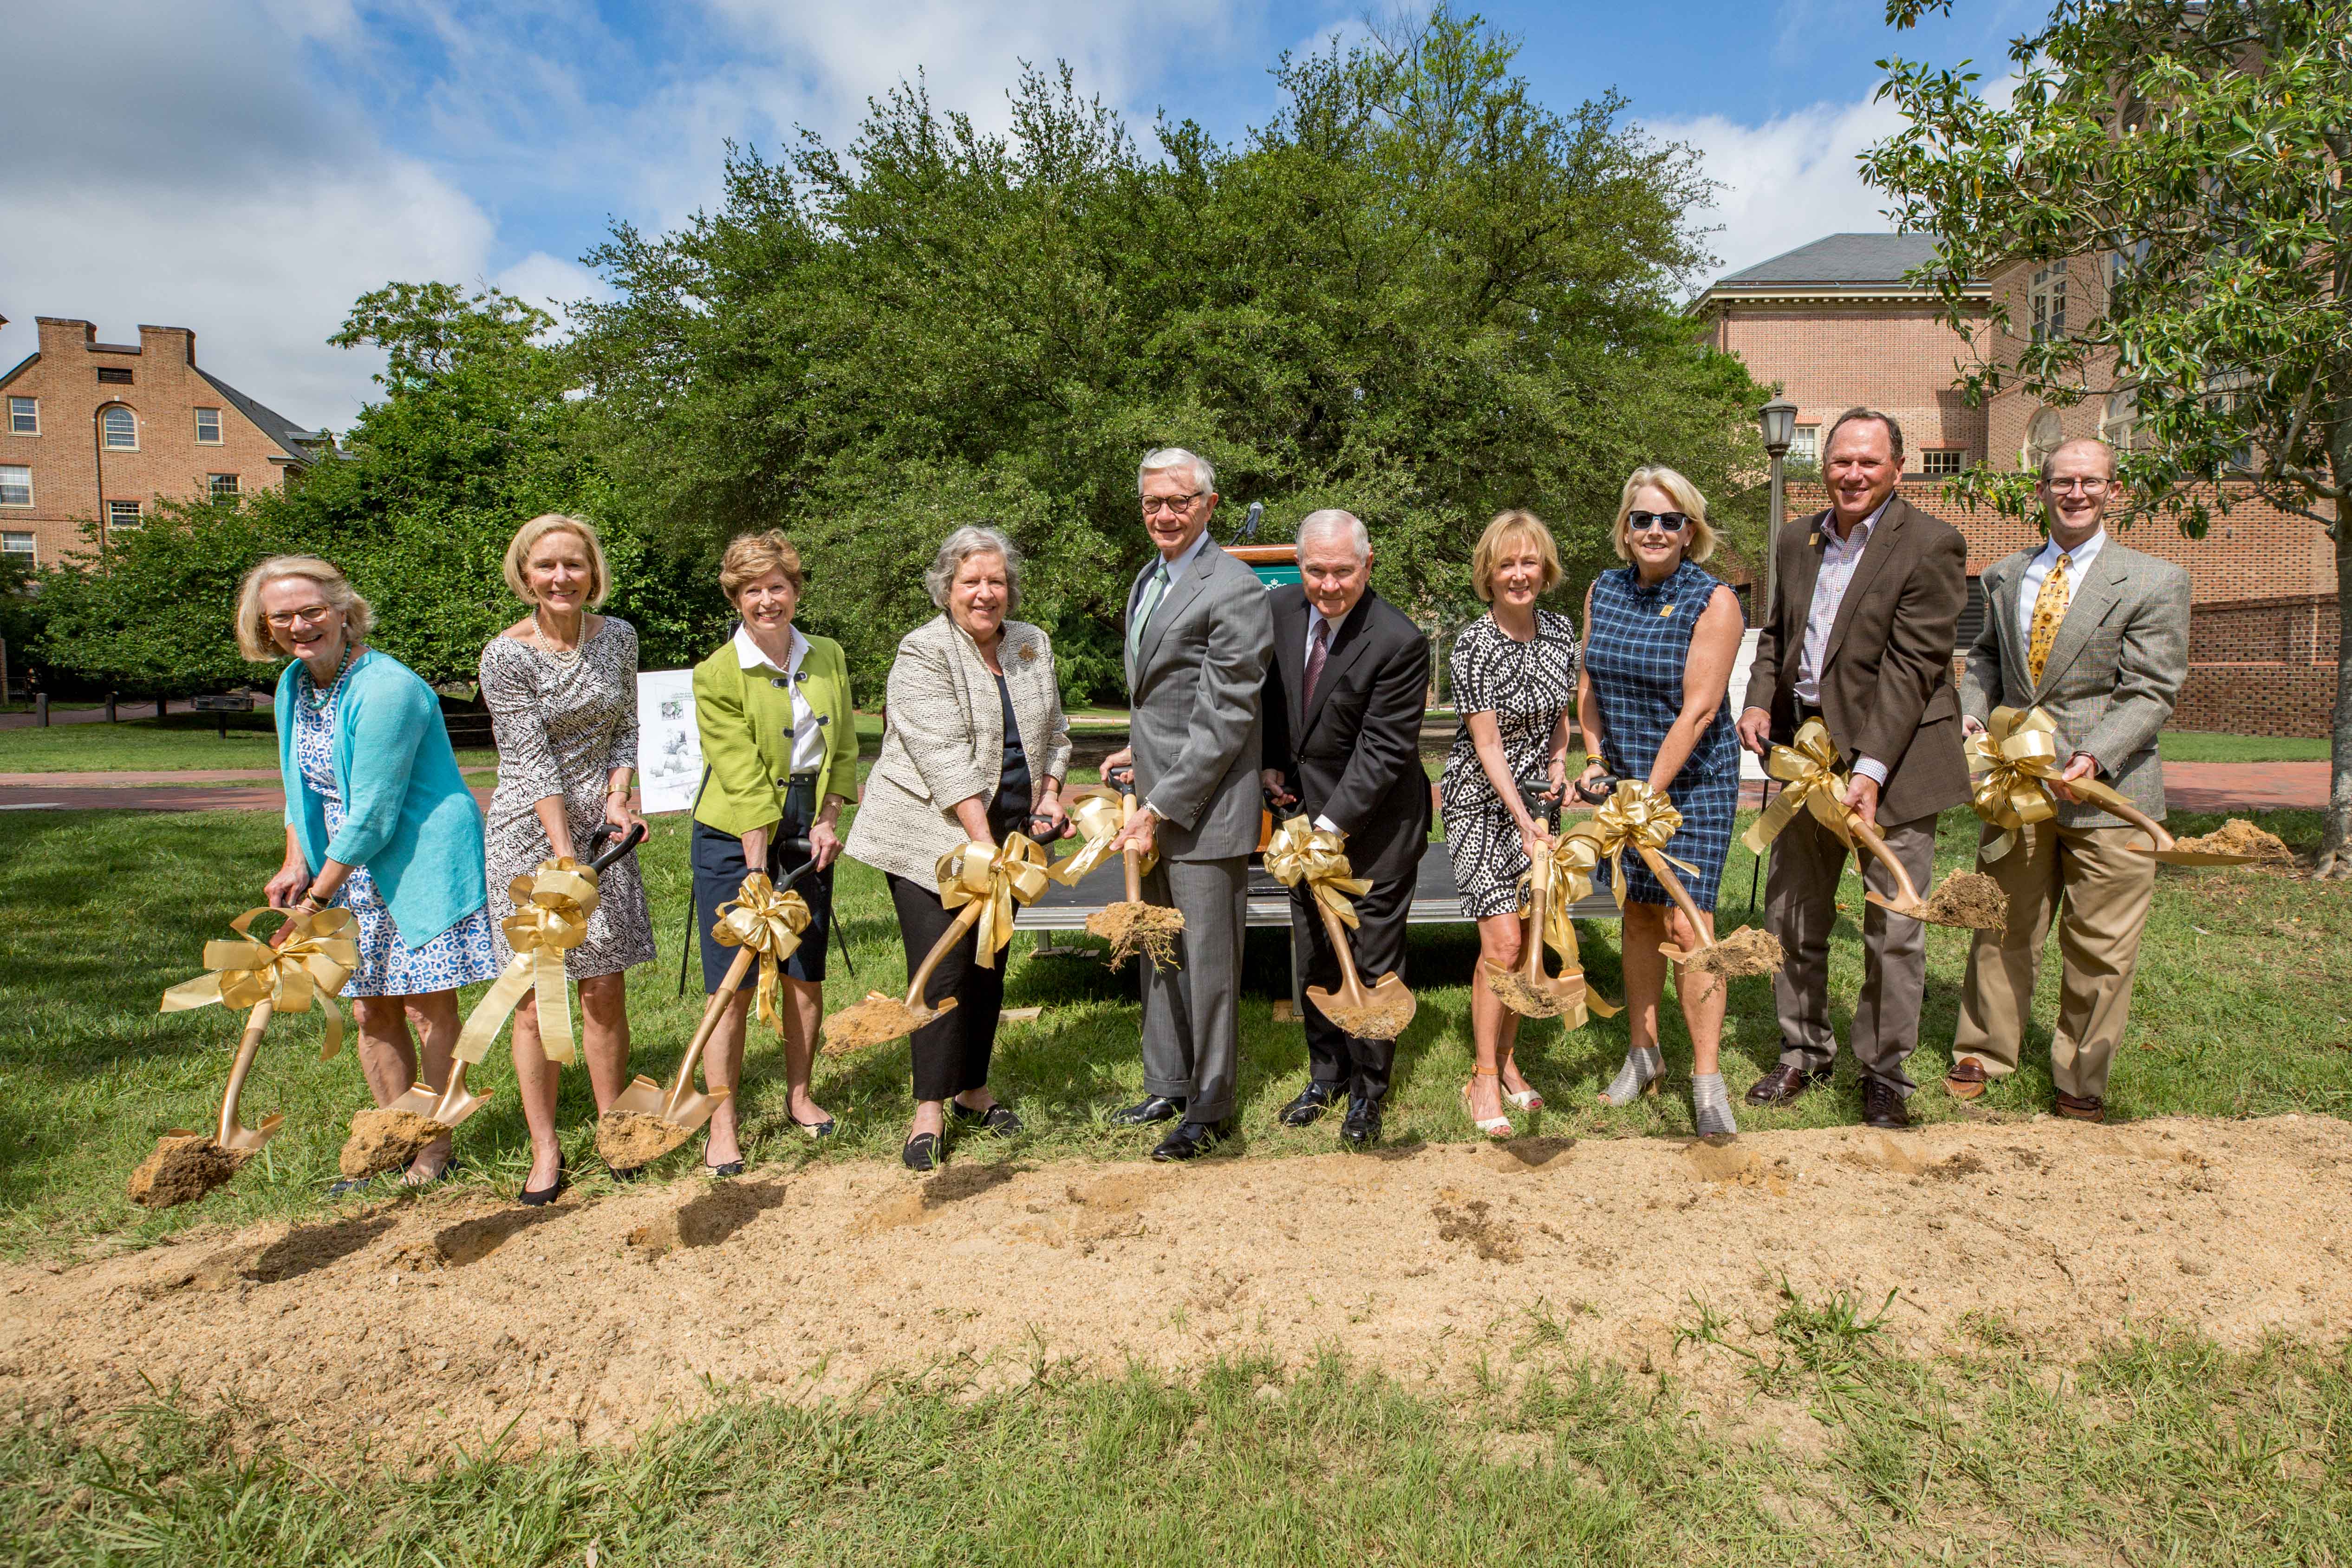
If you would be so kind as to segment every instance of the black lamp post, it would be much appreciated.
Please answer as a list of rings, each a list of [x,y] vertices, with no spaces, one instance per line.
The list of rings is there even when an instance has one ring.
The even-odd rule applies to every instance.
[[[1765,614],[1770,614],[1777,580],[1778,541],[1784,519],[1785,497],[1784,459],[1792,444],[1798,406],[1778,397],[1758,411],[1763,443],[1769,460],[1769,513]]]

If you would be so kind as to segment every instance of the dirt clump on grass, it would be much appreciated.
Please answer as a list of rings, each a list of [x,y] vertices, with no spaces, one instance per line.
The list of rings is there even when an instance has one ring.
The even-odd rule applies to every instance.
[[[1768,1324],[1796,1296],[1885,1301],[1889,1345],[1916,1358],[1965,1343],[1969,1313],[1999,1313],[2036,1357],[2077,1359],[2122,1336],[2175,1327],[2247,1351],[2275,1336],[2340,1345],[2352,1318],[2340,1204],[2352,1124],[2331,1116],[2247,1120],[1941,1122],[1895,1136],[1861,1128],[1748,1131],[1727,1147],[1653,1136],[1507,1145],[1416,1143],[1403,1125],[1374,1155],[1242,1155],[1176,1166],[1129,1159],[1013,1159],[956,1148],[939,1176],[912,1183],[895,1158],[830,1157],[769,1164],[719,1189],[687,1173],[526,1211],[478,1187],[442,1188],[241,1228],[212,1223],[83,1262],[0,1262],[0,1404],[73,1426],[112,1419],[177,1386],[191,1407],[243,1411],[337,1465],[509,1436],[515,1451],[631,1440],[732,1400],[842,1398],[947,1367],[979,1397],[1024,1388],[1040,1357],[1114,1377],[1131,1363],[1186,1375],[1229,1356],[1305,1369],[1339,1341],[1376,1369],[1461,1389],[1509,1366],[1532,1315],[1553,1312],[1563,1332],[1542,1354],[1618,1366],[1642,1390],[1668,1376],[1703,1401],[1744,1399],[1738,1359],[1676,1347],[1698,1301],[1732,1323]]]
[[[1109,944],[1108,962],[1115,967],[1140,953],[1157,967],[1178,967],[1176,938],[1185,928],[1180,910],[1144,902],[1119,902],[1087,915],[1087,931]]]
[[[822,1055],[839,1055],[874,1048],[907,1035],[929,1019],[922,1019],[900,998],[877,991],[824,1019]],[[947,1012],[958,1004],[951,996],[939,1003],[933,1014]]]
[[[1756,977],[1778,972],[1786,963],[1785,950],[1777,937],[1757,926],[1743,926],[1691,956],[1685,967],[1696,975],[1717,975],[1727,979]]]
[[[598,1152],[609,1168],[618,1171],[634,1170],[665,1155],[688,1140],[698,1129],[676,1124],[658,1116],[614,1109],[604,1113],[599,1121],[596,1141]]]
[[[451,1128],[428,1117],[407,1111],[373,1109],[358,1112],[352,1118],[351,1134],[339,1154],[339,1171],[345,1179],[359,1179],[406,1167],[427,1146],[451,1132]]]
[[[1961,872],[1948,877],[1925,902],[1925,918],[1928,923],[1969,929],[1998,931],[2005,929],[2009,913],[2009,897],[1993,878],[1981,873]]]
[[[2293,851],[2280,838],[2242,819],[2230,819],[2216,831],[2195,838],[2177,840],[2174,848],[2191,852],[2240,854],[2252,857],[2255,863],[2275,867],[2290,867],[2295,863]]]
[[[201,1199],[234,1176],[249,1155],[227,1150],[205,1135],[188,1134],[160,1137],[154,1150],[133,1172],[125,1188],[130,1200],[147,1208],[169,1208]]]

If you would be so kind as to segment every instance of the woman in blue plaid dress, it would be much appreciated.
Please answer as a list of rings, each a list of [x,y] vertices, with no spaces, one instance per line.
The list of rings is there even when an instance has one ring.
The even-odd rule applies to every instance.
[[[1745,624],[1735,593],[1698,566],[1715,548],[1703,496],[1683,476],[1669,468],[1647,465],[1626,482],[1612,532],[1613,548],[1629,565],[1600,575],[1587,592],[1585,648],[1579,689],[1579,718],[1590,759],[1582,783],[1602,775],[1645,780],[1672,802],[1683,820],[1666,852],[1697,869],[1685,883],[1712,936],[1713,911],[1734,823],[1739,780],[1738,747],[1726,694]],[[1700,938],[1644,864],[1627,856],[1622,952],[1632,1046],[1624,1064],[1601,1098],[1620,1106],[1654,1090],[1663,1071],[1657,1024],[1667,961],[1658,949],[1663,942],[1693,950]],[[1717,1062],[1727,990],[1721,978],[1702,977],[1694,988],[1677,966],[1676,989],[1694,1045],[1693,1098],[1696,1130],[1703,1135],[1738,1131]]]

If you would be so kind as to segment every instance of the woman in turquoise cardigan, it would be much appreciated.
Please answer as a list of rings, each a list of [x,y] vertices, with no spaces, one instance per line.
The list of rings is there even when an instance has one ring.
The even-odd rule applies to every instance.
[[[287,844],[284,864],[264,890],[269,906],[310,913],[338,905],[353,915],[360,961],[341,994],[352,1001],[362,1071],[380,1107],[418,1082],[445,1085],[460,1025],[457,988],[498,975],[484,870],[483,818],[457,767],[435,693],[404,664],[365,645],[371,610],[335,566],[314,556],[280,556],[265,560],[247,573],[240,591],[236,633],[244,654],[257,663],[292,656],[276,689],[275,712],[286,804]],[[446,1137],[418,1153],[404,1178],[412,1186],[430,1185],[455,1168]],[[422,1071],[410,1028],[412,1019],[422,1036]],[[333,1191],[349,1192],[364,1182],[342,1182]]]
[[[737,953],[710,937],[718,905],[735,895],[747,871],[760,868],[777,877],[814,860],[814,869],[794,884],[814,915],[781,978],[780,1011],[785,1042],[789,1115],[812,1138],[829,1135],[835,1124],[809,1093],[832,913],[832,864],[842,850],[836,819],[856,790],[857,745],[845,659],[837,642],[803,634],[792,624],[805,582],[798,552],[782,532],[736,537],[721,560],[720,585],[740,618],[736,634],[693,672],[697,720],[706,772],[695,806],[692,850],[696,914],[707,993],[715,991]],[[705,1048],[704,1073],[709,1087],[733,1089],[738,1083],[752,987],[741,988]],[[708,1174],[731,1176],[742,1169],[736,1098],[730,1093],[712,1114],[704,1157]]]

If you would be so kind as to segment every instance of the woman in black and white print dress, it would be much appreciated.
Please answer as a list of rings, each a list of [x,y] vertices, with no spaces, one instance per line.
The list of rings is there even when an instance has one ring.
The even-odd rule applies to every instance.
[[[1516,780],[1544,779],[1556,801],[1564,789],[1566,745],[1577,691],[1578,647],[1568,618],[1537,609],[1537,598],[1558,583],[1563,570],[1553,536],[1533,514],[1517,510],[1501,513],[1488,525],[1473,555],[1473,587],[1491,610],[1457,635],[1451,661],[1453,693],[1460,724],[1441,783],[1441,807],[1448,853],[1465,915],[1478,922],[1481,966],[1507,971],[1520,962],[1523,941],[1539,939],[1540,911],[1531,920],[1521,911],[1521,883],[1549,828],[1528,811]],[[1517,1020],[1480,976],[1471,988],[1475,1065],[1463,1099],[1478,1130],[1496,1138],[1514,1135],[1503,1102],[1531,1111],[1544,1103],[1513,1062]]]

